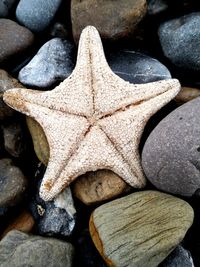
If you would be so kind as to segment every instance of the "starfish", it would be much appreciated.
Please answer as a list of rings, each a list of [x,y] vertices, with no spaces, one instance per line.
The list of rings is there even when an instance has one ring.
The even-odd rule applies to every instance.
[[[146,123],[151,116],[174,97],[180,91],[180,85],[177,79],[164,80],[145,84],[131,84],[123,80],[113,73],[108,64],[105,58],[102,43],[98,31],[92,26],[87,26],[83,31],[80,38],[76,65],[71,75],[51,91],[42,91],[18,88],[11,89],[6,91],[3,98],[6,103],[14,109],[34,118],[42,126],[48,141],[50,149],[50,155],[48,164],[40,189],[40,196],[46,201],[51,200],[79,176],[89,171],[95,171],[101,169],[107,169],[111,170],[120,176],[127,183],[136,188],[140,188],[145,186],[146,179],[142,170],[138,148],[141,136]]]

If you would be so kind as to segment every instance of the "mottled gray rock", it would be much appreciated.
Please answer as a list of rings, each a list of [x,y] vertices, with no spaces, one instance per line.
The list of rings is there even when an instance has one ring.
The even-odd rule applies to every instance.
[[[7,19],[0,19],[0,63],[4,62],[9,59],[13,56],[17,54],[19,54],[23,52],[29,48],[32,44],[34,40],[34,36],[29,30],[24,27],[21,26],[15,22],[11,20]]]
[[[9,12],[16,1],[17,0],[1,0],[0,3],[0,18],[7,17],[9,14]]]
[[[76,218],[76,212],[73,201],[70,188],[69,187],[61,193],[52,201],[46,202],[41,199],[37,193],[35,201],[31,205],[32,214],[35,219],[39,234],[50,236],[70,236],[75,226]]]
[[[53,238],[46,238],[39,236],[34,236],[23,233],[19,231],[13,230],[8,233],[0,242],[0,266],[3,267],[31,267],[68,267],[72,267],[72,262],[73,258],[74,250],[71,244],[66,242],[61,241]]]
[[[19,22],[24,25],[29,29],[34,32],[38,32],[42,31],[49,26],[49,25],[53,19],[62,1],[63,0],[53,0],[55,1],[49,0],[20,0],[16,10],[16,17]]]
[[[200,187],[200,118],[199,114],[200,110],[200,97],[188,102],[175,110],[162,120],[150,134],[144,146],[142,153],[142,166],[147,177],[158,189],[175,194],[179,194],[185,196],[192,196]]]
[[[107,57],[108,62],[112,70],[119,76],[123,79],[128,81],[132,83],[145,83],[166,79],[170,79],[171,75],[168,69],[161,63],[159,61],[144,54],[133,51],[124,50],[116,53],[108,54]]]
[[[28,86],[43,87],[43,88],[48,87],[52,85],[57,82],[60,82],[66,78],[70,75],[73,69],[74,65],[72,60],[73,46],[69,41],[58,38],[54,38],[46,43],[40,48],[38,52],[33,58],[19,73],[18,79],[24,84]]]
[[[13,165],[12,161],[9,159],[1,159],[0,162],[0,208],[6,208],[18,204],[21,200],[27,187],[27,181],[19,168]]]
[[[192,257],[189,251],[188,251],[181,246],[180,245],[174,249],[170,255],[158,266],[161,267],[194,267],[194,265]]]
[[[200,12],[196,12],[165,22],[160,26],[158,31],[161,44],[164,53],[167,58],[174,64],[179,67],[195,71],[200,71]]]
[[[156,15],[161,13],[162,12],[167,10],[168,8],[168,2],[167,4],[166,0],[147,0],[147,2],[148,6],[147,11],[149,15]]]

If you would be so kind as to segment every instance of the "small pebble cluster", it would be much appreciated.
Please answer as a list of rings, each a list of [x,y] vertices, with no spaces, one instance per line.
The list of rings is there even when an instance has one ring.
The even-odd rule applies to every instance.
[[[104,267],[108,266],[125,267],[189,267],[200,266],[200,236],[199,232],[200,218],[199,208],[200,196],[200,121],[199,117],[200,101],[200,2],[195,0],[118,0],[114,1],[78,0],[5,0],[0,2],[0,153],[0,214],[1,218],[0,229],[0,267],[42,266],[61,267],[67,266],[78,267]],[[140,143],[140,153],[143,170],[148,184],[141,190],[134,189],[117,175],[109,170],[100,170],[82,175],[53,200],[46,202],[39,197],[39,189],[49,157],[49,146],[43,131],[37,122],[14,111],[3,102],[3,93],[10,88],[30,88],[40,90],[50,90],[70,75],[75,65],[78,41],[81,32],[86,25],[94,25],[101,35],[108,64],[117,75],[129,82],[140,84],[173,78],[179,79],[182,86],[180,93],[167,105],[151,117],[144,130]]]

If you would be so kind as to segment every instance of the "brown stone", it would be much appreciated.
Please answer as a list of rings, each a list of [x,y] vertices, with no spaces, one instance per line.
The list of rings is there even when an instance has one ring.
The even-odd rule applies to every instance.
[[[188,87],[181,87],[181,90],[175,98],[176,101],[181,104],[189,101],[195,98],[200,96],[200,89]]]
[[[137,25],[141,20],[144,16],[146,12],[146,0],[114,0],[103,0],[99,1],[93,0],[85,0],[81,1],[77,0],[72,0],[71,5],[71,9],[72,27],[74,39],[76,42],[79,38],[80,34],[84,27],[88,25],[92,25],[96,27],[100,33],[103,38],[114,40],[129,36],[135,29]]]
[[[73,192],[76,197],[81,200],[84,204],[89,205],[98,203],[115,197],[130,190],[131,187],[126,183],[117,175],[111,171],[107,170],[98,170],[100,171],[93,172],[89,172],[84,175],[80,176],[75,182],[73,188]]]

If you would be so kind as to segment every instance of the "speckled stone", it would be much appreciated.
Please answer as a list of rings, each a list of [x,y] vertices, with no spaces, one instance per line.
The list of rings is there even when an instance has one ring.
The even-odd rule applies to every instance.
[[[72,71],[74,66],[72,58],[72,54],[73,48],[72,44],[68,41],[60,38],[54,38],[44,44],[33,58],[25,67],[20,70],[18,78],[21,83],[30,87],[37,87],[44,88],[49,87],[58,83],[62,81],[70,75]]]
[[[200,187],[200,118],[199,114],[200,110],[200,97],[199,97],[183,105],[176,109],[161,121],[149,136],[144,146],[142,153],[142,165],[147,178],[159,189],[170,193],[183,195],[184,196],[192,196]]]
[[[200,69],[200,12],[196,12],[165,22],[160,26],[158,32],[162,48],[165,55],[172,63],[179,67],[195,71],[199,71]]]
[[[60,0],[53,0],[55,1],[49,0],[20,0],[16,10],[16,17],[19,22],[24,25],[29,29],[34,32],[39,32],[45,30],[49,25],[53,19],[62,1]]]
[[[26,234],[19,231],[13,230],[4,237],[0,243],[0,267],[20,267],[24,266],[39,267],[72,267],[72,263],[74,252],[73,246],[69,243],[52,238],[46,238],[39,236],[35,236]]]
[[[90,233],[94,243],[99,252],[110,267],[131,267],[135,266],[140,267],[155,267],[165,259],[169,254],[180,242],[184,237],[186,233],[193,221],[193,210],[190,205],[186,202],[173,196],[155,191],[144,191],[131,194],[131,195],[118,199],[98,207],[92,214],[90,220]]]
[[[10,12],[10,11],[15,3],[17,1],[15,0],[1,0],[0,3],[0,18],[3,18],[8,16]]]

